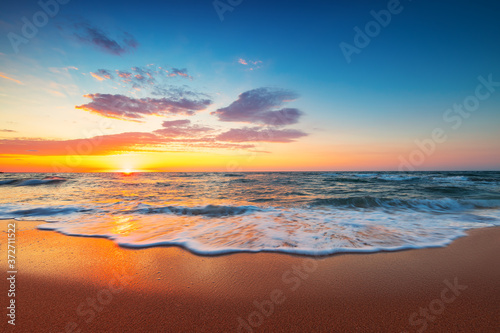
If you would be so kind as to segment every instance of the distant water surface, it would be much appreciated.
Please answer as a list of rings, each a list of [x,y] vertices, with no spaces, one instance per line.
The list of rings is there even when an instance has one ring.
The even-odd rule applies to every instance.
[[[199,254],[210,255],[233,252],[271,251],[311,255],[322,255],[340,252],[370,252],[446,245],[469,229],[500,225],[500,172],[428,172],[408,173],[386,172],[274,172],[270,173],[136,173],[129,176],[119,173],[47,174],[0,174],[0,218],[33,219],[52,222],[40,225],[39,229],[59,231],[63,234],[106,237],[123,246],[140,248],[161,245],[177,245]]]

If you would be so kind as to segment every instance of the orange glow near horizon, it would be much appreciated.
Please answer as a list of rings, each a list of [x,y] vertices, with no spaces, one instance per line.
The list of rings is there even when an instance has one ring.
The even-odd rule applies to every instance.
[[[51,172],[55,173],[64,172],[121,172],[125,174],[131,174],[137,172],[206,172],[272,171],[326,171],[330,170],[347,171],[371,171],[398,170],[400,154],[394,151],[372,153],[341,150],[313,149],[305,147],[299,150],[283,150],[273,153],[258,153],[244,152],[234,153],[181,152],[159,153],[136,153],[116,155],[86,156],[69,155],[65,156],[48,156],[6,155],[0,156],[0,172]],[[424,170],[455,170],[452,166],[468,163],[468,169],[474,169],[475,165],[488,162],[491,158],[480,152],[469,152],[469,156],[475,157],[466,159],[463,155],[450,152],[427,157]]]
[[[204,172],[278,171],[398,171],[402,157],[406,159],[414,149],[413,144],[388,145],[384,143],[374,143],[370,146],[362,145],[330,145],[311,140],[310,142],[298,142],[289,145],[271,144],[262,144],[256,152],[245,150],[225,150],[170,152],[140,152],[116,154],[51,156],[4,154],[0,154],[0,172],[76,172],[120,172],[128,175],[137,172]],[[439,147],[440,151],[425,158],[425,162],[419,170],[457,170],[456,165],[462,166],[462,170],[488,170],[485,166],[500,165],[500,156],[491,156],[488,149],[466,149],[461,145],[447,143]]]
[[[131,169],[125,169],[121,172],[125,175],[128,176],[135,172],[137,172]]]

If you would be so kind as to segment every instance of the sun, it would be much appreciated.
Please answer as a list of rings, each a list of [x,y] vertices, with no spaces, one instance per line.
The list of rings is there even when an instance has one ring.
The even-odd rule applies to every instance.
[[[125,175],[131,175],[134,171],[131,169],[125,169],[121,172]]]

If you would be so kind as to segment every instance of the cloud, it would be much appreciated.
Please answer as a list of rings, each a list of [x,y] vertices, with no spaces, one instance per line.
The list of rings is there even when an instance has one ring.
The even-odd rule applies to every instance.
[[[61,91],[53,90],[48,90],[49,93],[57,97],[66,97],[66,95],[65,94],[60,92]]]
[[[198,99],[198,100],[183,98],[178,99],[160,98],[132,98],[118,94],[103,94],[97,93],[83,96],[92,99],[92,102],[79,106],[75,106],[75,108],[98,114],[105,117],[124,120],[137,121],[149,115],[165,116],[174,115],[192,115],[199,111],[206,109],[212,102],[208,99]]]
[[[106,78],[104,78],[95,73],[91,72],[91,76],[92,76],[98,80],[98,81],[102,81]]]
[[[128,72],[122,71],[118,71],[117,69],[117,73],[120,78],[127,80],[132,78],[132,74]],[[128,81],[123,81],[126,82]]]
[[[128,132],[117,134],[97,136],[85,139],[63,140],[47,140],[35,138],[31,139],[6,139],[0,140],[0,155],[23,155],[46,156],[85,155],[105,155],[135,152],[155,152],[182,151],[206,149],[247,149],[254,148],[254,145],[248,144],[221,142],[215,142],[212,137],[192,138],[173,138],[162,134],[141,132]]]
[[[257,127],[251,128],[245,127],[240,129],[232,129],[217,136],[215,140],[233,142],[279,142],[283,143],[292,142],[299,138],[308,135],[300,130],[286,129],[264,128]]]
[[[210,96],[204,93],[202,93],[191,91],[189,87],[185,85],[181,86],[166,85],[162,86],[154,86],[151,92],[152,95],[168,97],[173,98],[184,98],[205,99],[210,99]]]
[[[99,81],[107,80],[111,80],[114,82],[127,85],[134,89],[143,88],[149,89],[156,93],[167,86],[166,82],[174,77],[192,79],[186,68],[180,69],[176,68],[172,68],[168,70],[161,67],[150,64],[150,65],[143,67],[136,66],[126,70],[119,70],[99,69],[95,72],[91,72],[91,75]]]
[[[165,140],[151,133],[130,132],[118,134],[97,136],[87,139],[61,140],[25,139],[0,140],[0,154],[35,155],[44,156],[81,155],[103,155],[130,150],[133,151],[141,151],[141,147],[137,147],[138,144],[147,145],[155,145],[164,143]]]
[[[72,66],[69,66],[65,67],[49,67],[48,70],[56,74],[62,74],[66,76],[67,76],[69,72],[69,70],[73,70],[77,71],[80,70],[76,67]]]
[[[291,91],[282,89],[263,88],[259,88],[242,93],[239,95],[237,100],[232,103],[228,106],[217,110],[211,114],[216,115],[220,121],[229,122],[242,122],[278,126],[288,125],[297,123],[300,117],[303,113],[299,110],[294,108],[275,109],[283,105],[285,102],[289,102],[297,98],[297,94]]]
[[[103,135],[83,139],[63,140],[50,140],[38,138],[24,138],[0,139],[0,155],[64,156],[69,155],[105,155],[135,152],[168,152],[191,151],[203,151],[207,149],[256,149],[254,142],[290,143],[308,134],[299,130],[289,129],[278,129],[271,127],[264,128],[260,127],[233,129],[216,135],[215,130],[209,127],[193,124],[187,118],[179,120],[164,121],[161,128],[152,132],[129,132],[117,134]]]
[[[162,125],[163,128],[153,132],[164,137],[177,138],[182,138],[199,136],[211,131],[211,128],[197,125],[191,125],[191,121],[186,119],[187,120],[182,120],[164,121]]]
[[[95,78],[100,81],[102,81],[106,79],[113,79],[113,74],[109,71],[104,69],[100,69],[96,72],[91,72],[91,75]]]
[[[93,46],[100,50],[113,55],[121,55],[129,52],[137,47],[138,43],[132,35],[126,32],[122,34],[121,38],[114,39],[101,29],[86,22],[73,23],[73,27],[76,31],[72,34],[80,41]]]
[[[11,133],[16,132],[18,131],[7,129],[0,129],[0,132],[4,132]]]
[[[14,82],[20,85],[22,85],[24,84],[20,81],[16,79],[14,79],[10,77],[5,74],[0,72],[0,77]]]
[[[182,69],[172,68],[170,72],[169,76],[179,76],[189,78],[193,78],[187,74],[187,69]]]
[[[248,67],[248,70],[253,70],[261,68],[263,62],[259,60],[254,61],[250,60],[246,60],[242,58],[239,58],[238,61],[239,64],[243,65]]]

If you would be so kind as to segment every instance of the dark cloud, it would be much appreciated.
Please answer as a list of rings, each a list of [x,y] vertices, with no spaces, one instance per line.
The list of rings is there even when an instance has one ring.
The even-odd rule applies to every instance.
[[[121,38],[114,39],[101,29],[92,25],[88,22],[79,22],[73,24],[74,31],[73,35],[80,41],[93,46],[102,51],[115,55],[122,55],[138,47],[138,43],[132,35],[126,32],[122,34]]]
[[[232,103],[227,107],[219,109],[211,113],[219,117],[219,121],[232,122],[242,122],[275,126],[283,126],[297,123],[302,113],[299,109],[289,108],[278,109],[280,106],[297,98],[297,94],[291,91],[282,89],[263,88],[259,88],[242,93],[239,95],[237,100]]]
[[[182,98],[178,99],[160,98],[132,98],[118,94],[101,94],[97,93],[83,96],[92,99],[92,102],[78,106],[75,108],[98,114],[105,117],[126,120],[137,121],[149,115],[167,116],[174,115],[192,115],[199,111],[206,109],[212,102],[208,99],[192,99]]]
[[[217,136],[216,140],[222,141],[235,142],[279,142],[283,143],[288,142],[292,142],[299,138],[308,135],[300,130],[288,129],[262,128],[258,127],[251,128],[245,127],[240,129],[232,129]]]

